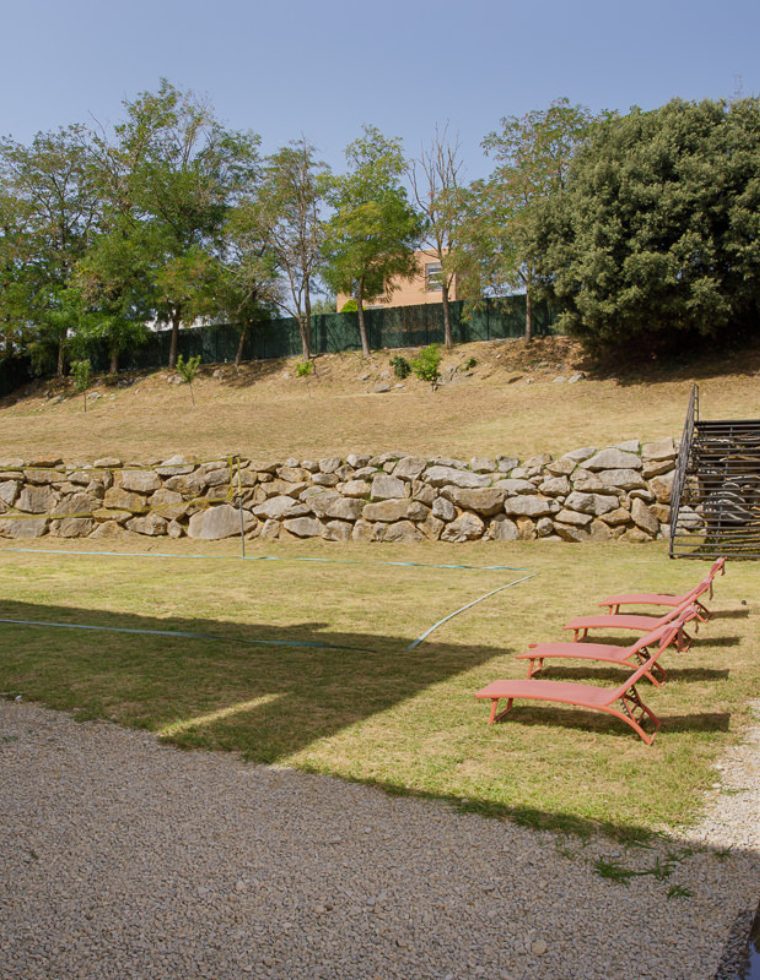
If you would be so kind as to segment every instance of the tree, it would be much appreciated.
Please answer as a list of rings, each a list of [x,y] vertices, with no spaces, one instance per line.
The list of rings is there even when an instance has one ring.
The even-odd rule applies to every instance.
[[[211,109],[189,93],[180,92],[164,79],[157,93],[142,93],[135,101],[125,104],[127,120],[116,127],[117,143],[111,156],[118,161],[114,188],[121,201],[150,232],[144,239],[152,250],[157,318],[171,324],[169,367],[176,366],[178,335],[181,324],[215,311],[210,289],[214,281],[214,263],[226,217],[233,206],[259,176],[258,142],[258,135],[225,130],[215,118]]]
[[[460,252],[463,230],[467,213],[467,193],[461,182],[462,164],[458,137],[450,142],[446,125],[441,131],[437,125],[430,145],[421,149],[420,156],[409,164],[409,175],[415,201],[424,217],[424,246],[436,255],[441,266],[440,281],[444,329],[444,342],[447,350],[453,346],[449,298],[452,285],[463,258]]]
[[[217,280],[214,297],[218,311],[239,329],[239,340],[235,358],[235,366],[240,367],[247,337],[254,325],[270,318],[272,309],[282,302],[281,282],[275,257],[268,247],[267,238],[262,227],[257,200],[246,200],[231,211],[225,228],[223,253],[217,267]]]
[[[69,297],[70,280],[77,262],[85,253],[96,227],[99,208],[99,198],[89,134],[83,126],[75,125],[48,133],[38,133],[28,148],[8,138],[0,143],[0,170],[6,193],[20,203],[24,228],[16,227],[14,234],[24,236],[24,263],[13,268],[16,286],[23,282],[22,291],[28,302],[27,318],[35,325],[37,349],[54,349],[57,374],[62,377],[65,367],[65,347],[71,329]]]
[[[316,160],[316,149],[302,137],[279,150],[268,158],[255,208],[263,242],[273,258],[285,284],[275,300],[278,306],[298,322],[304,360],[311,357],[311,333],[312,291],[321,260],[324,226],[321,214],[328,171],[326,165]]]
[[[501,130],[490,133],[483,141],[484,150],[496,161],[496,167],[488,179],[475,185],[469,237],[475,252],[485,287],[495,294],[520,290],[525,291],[526,301],[525,339],[529,341],[533,333],[533,298],[542,276],[541,225],[547,204],[564,186],[572,157],[587,129],[591,118],[588,110],[560,98],[547,109],[532,111],[521,117],[511,116],[501,119]]]
[[[554,273],[554,290],[565,306],[560,323],[592,347],[643,348],[679,344],[686,333],[720,337],[729,332],[756,331],[760,309],[760,98],[747,98],[730,103],[711,101],[696,103],[675,100],[649,113],[636,108],[625,116],[612,115],[594,125],[585,145],[572,162],[566,186],[553,207],[544,245]]]
[[[29,278],[24,274],[30,250],[29,246],[27,205],[13,194],[9,187],[4,186],[0,174],[0,339],[3,357],[11,357],[23,350],[29,338],[30,329],[29,312],[32,301]]]
[[[393,277],[411,277],[416,271],[415,248],[421,236],[421,220],[410,204],[400,182],[405,166],[400,139],[387,139],[377,128],[366,126],[362,135],[345,149],[349,172],[332,180],[328,197],[335,210],[326,227],[324,252],[327,265],[323,274],[328,285],[337,292],[347,293],[356,299],[358,323],[363,356],[369,356],[370,350],[364,315],[364,303],[393,289]]]

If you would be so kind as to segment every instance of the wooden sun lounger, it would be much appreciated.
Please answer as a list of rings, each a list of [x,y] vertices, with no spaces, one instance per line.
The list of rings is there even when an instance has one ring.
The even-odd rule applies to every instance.
[[[545,660],[564,659],[595,661],[609,663],[628,668],[634,668],[646,662],[650,656],[649,648],[657,643],[660,654],[676,640],[686,617],[674,622],[660,627],[642,637],[630,646],[581,642],[555,642],[530,644],[527,652],[519,654],[516,659],[529,660],[528,677],[531,678],[543,668]],[[660,686],[667,678],[667,672],[657,661],[645,675],[654,686]]]
[[[689,592],[680,595],[655,593],[626,593],[609,596],[601,601],[598,605],[608,607],[611,614],[617,614],[622,605],[656,605],[670,607],[677,607],[687,602],[698,602],[699,597],[708,591],[710,600],[713,596],[713,582],[718,574],[725,574],[725,556],[716,560],[711,567],[707,577]],[[699,601],[699,606],[705,617],[709,619],[709,610]]]
[[[574,631],[574,641],[578,642],[586,638],[590,629],[627,630],[648,633],[680,618],[689,606],[688,600],[684,605],[674,609],[660,617],[634,614],[606,614],[575,617],[563,627]],[[688,650],[692,639],[681,627],[676,639],[676,646],[679,651]],[[692,618],[705,623],[706,618],[697,605],[692,607],[696,613]]]
[[[605,688],[593,685],[532,679],[520,680],[497,680],[476,693],[475,698],[491,700],[489,723],[492,724],[503,719],[512,707],[514,700],[521,699],[566,704],[608,714],[619,719],[632,728],[648,746],[653,742],[654,734],[650,735],[642,727],[647,718],[654,726],[656,732],[662,723],[642,700],[636,688],[637,682],[644,676],[650,676],[662,651],[658,649],[617,688]],[[506,708],[499,713],[498,706],[501,699],[506,699]]]

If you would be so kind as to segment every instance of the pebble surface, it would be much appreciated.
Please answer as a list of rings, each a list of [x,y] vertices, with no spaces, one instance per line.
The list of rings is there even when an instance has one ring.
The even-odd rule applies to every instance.
[[[730,974],[726,952],[736,928],[757,905],[760,876],[760,726],[727,756],[715,780],[736,792],[713,791],[703,823],[649,849],[629,850],[604,836],[586,842],[457,811],[442,803],[389,796],[371,788],[287,769],[246,764],[230,755],[177,751],[149,734],[102,723],[82,723],[32,704],[0,701],[0,977],[5,978],[109,978],[372,977],[606,978],[613,976],[704,978]],[[669,880],[640,876],[627,887],[599,876],[593,866],[599,857],[645,867],[676,846],[699,848],[678,864]],[[691,897],[667,897],[674,884],[691,891]]]

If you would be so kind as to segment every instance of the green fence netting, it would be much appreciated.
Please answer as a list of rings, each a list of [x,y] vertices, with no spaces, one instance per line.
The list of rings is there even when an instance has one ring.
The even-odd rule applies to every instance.
[[[441,304],[422,304],[413,306],[368,309],[365,314],[371,349],[381,349],[422,346],[443,341],[443,314]],[[475,306],[459,300],[450,304],[453,336],[456,343],[485,340],[523,337],[525,324],[525,296],[514,296],[506,299],[483,301]],[[221,363],[234,361],[239,343],[239,329],[233,324],[213,324],[200,327],[184,328],[180,331],[178,349],[184,357],[200,355],[204,363]],[[243,356],[245,360],[297,356],[302,352],[297,322],[291,318],[277,318],[265,321],[250,330],[244,343]],[[335,313],[312,316],[312,350],[317,354],[341,352],[360,348],[357,313]],[[163,330],[149,333],[146,342],[121,354],[120,369],[155,369],[168,366],[170,331]],[[0,396],[28,381],[31,375],[28,359],[0,360]],[[534,304],[534,333],[539,336],[551,333],[555,315],[545,303]],[[105,343],[93,344],[89,354],[93,371],[99,373],[109,371],[110,357]]]

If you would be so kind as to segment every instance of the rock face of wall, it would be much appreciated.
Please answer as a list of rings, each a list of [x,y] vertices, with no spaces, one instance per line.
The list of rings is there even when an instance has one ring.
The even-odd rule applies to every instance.
[[[60,459],[0,459],[0,536],[13,539],[45,536],[102,538],[127,532],[138,535],[223,539],[244,534],[249,538],[321,538],[333,541],[405,542],[426,539],[448,541],[536,539],[571,541],[619,539],[636,543],[667,536],[676,451],[672,438],[643,445],[633,441],[606,448],[585,447],[554,458],[546,453],[521,461],[510,457],[461,459],[416,457],[398,452],[282,462],[224,458],[200,463],[183,456],[137,464],[110,457],[86,464],[65,464]]]

